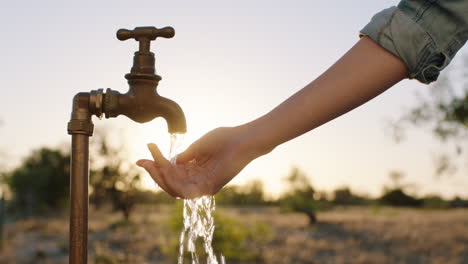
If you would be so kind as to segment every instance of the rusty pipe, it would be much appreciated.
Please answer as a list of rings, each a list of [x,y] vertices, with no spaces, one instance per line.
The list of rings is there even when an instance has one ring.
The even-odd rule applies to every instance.
[[[71,157],[72,161],[70,182],[71,186],[71,191],[70,196],[71,200],[70,217],[70,245],[69,264],[83,264],[87,263],[87,245],[88,223],[88,179],[89,175],[88,171],[89,157],[89,136],[81,134],[72,135],[72,153]]]
[[[68,125],[68,133],[72,135],[70,179],[70,211],[69,264],[87,264],[87,245],[88,223],[88,192],[89,170],[89,138],[93,132],[93,125],[91,119],[91,112],[89,111],[90,97],[90,93],[80,93],[74,96],[71,119]]]

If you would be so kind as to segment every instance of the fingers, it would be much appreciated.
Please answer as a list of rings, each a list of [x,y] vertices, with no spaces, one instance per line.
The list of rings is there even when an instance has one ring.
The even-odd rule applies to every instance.
[[[154,166],[158,167],[157,164],[156,164],[151,160],[145,159],[141,159],[137,161],[136,164],[138,166],[144,168],[144,165],[143,164],[148,161],[153,163]]]
[[[156,166],[155,162],[154,162],[150,160],[140,160],[135,163],[139,166],[144,168],[156,182],[161,188],[172,196],[174,197],[178,197],[178,195],[172,189],[168,187],[167,182],[166,184],[165,179],[162,174]]]
[[[159,167],[164,168],[168,168],[172,165],[171,164],[162,154],[156,144],[151,143],[147,145],[151,153],[154,160],[158,166]]]
[[[194,159],[196,155],[196,146],[195,144],[191,144],[184,152],[178,154],[177,159],[177,163],[186,163]]]

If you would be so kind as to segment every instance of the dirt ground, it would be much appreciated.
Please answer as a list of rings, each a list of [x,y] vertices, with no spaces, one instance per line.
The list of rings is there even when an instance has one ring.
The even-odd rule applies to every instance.
[[[217,208],[226,217],[246,224],[261,223],[268,227],[268,239],[255,239],[248,246],[257,253],[256,259],[242,261],[226,259],[227,264],[242,263],[372,263],[447,263],[468,263],[468,209],[436,210],[421,210],[373,207],[359,208],[336,208],[318,215],[318,225],[308,226],[306,217],[300,214],[282,214],[278,208],[264,208]],[[168,253],[168,244],[173,243],[178,234],[168,232],[168,214],[171,209],[164,206],[142,207],[135,214],[131,224],[122,222],[120,215],[104,210],[90,211],[89,264],[140,263],[177,263],[176,257]],[[68,263],[68,215],[62,216],[11,222],[6,225],[2,251],[0,253],[0,264],[14,264]]]

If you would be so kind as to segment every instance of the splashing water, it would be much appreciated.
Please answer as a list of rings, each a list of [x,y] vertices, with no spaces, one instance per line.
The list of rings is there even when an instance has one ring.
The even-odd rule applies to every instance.
[[[184,205],[183,210],[183,228],[180,235],[178,264],[183,264],[184,257],[185,245],[190,255],[192,264],[200,264],[196,249],[196,242],[198,238],[202,238],[203,242],[203,248],[207,256],[207,264],[219,264],[212,247],[212,240],[215,228],[214,219],[212,214],[215,209],[215,200],[213,196],[204,196],[193,199],[186,199],[183,201]],[[182,144],[184,134],[171,134],[171,141],[169,158],[172,164],[176,165],[177,155]],[[220,263],[225,264],[224,256],[220,255]]]
[[[183,222],[184,226],[180,236],[180,240],[178,264],[183,264],[184,254],[184,244],[186,243],[187,250],[191,257],[192,264],[200,264],[196,249],[196,242],[198,238],[202,238],[203,242],[203,248],[207,256],[207,264],[218,264],[218,261],[214,253],[212,246],[212,240],[215,228],[213,215],[212,214],[215,209],[215,200],[213,196],[203,196],[203,197],[192,199],[188,199],[184,200],[183,218],[184,217]],[[220,260],[221,264],[225,264],[224,256],[221,255]]]

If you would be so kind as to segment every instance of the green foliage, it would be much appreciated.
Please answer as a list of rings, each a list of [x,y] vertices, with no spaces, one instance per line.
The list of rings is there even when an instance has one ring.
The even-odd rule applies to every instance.
[[[222,254],[225,258],[227,263],[231,262],[252,263],[262,263],[262,249],[254,245],[264,244],[272,239],[274,235],[269,225],[265,222],[257,221],[248,225],[234,218],[216,211],[214,214],[215,224],[215,231],[213,237],[213,247],[216,255]],[[179,236],[183,226],[183,217],[182,213],[183,207],[182,201],[178,201],[172,209],[167,222],[168,227],[167,240],[167,246],[162,248],[163,252],[173,258],[178,257]],[[203,252],[200,242],[196,244],[201,248],[196,252]],[[200,259],[207,257],[199,254]]]
[[[420,104],[410,110],[407,114],[403,116],[400,122],[408,122],[415,125],[429,125],[433,133],[442,140],[446,140],[450,138],[457,138],[460,136],[465,136],[468,125],[468,87],[456,87],[454,84],[455,77],[448,72],[441,77],[439,81],[430,87],[430,93],[425,96],[419,95]],[[463,84],[463,81],[458,82]]]
[[[255,180],[250,182],[243,186],[229,186],[225,187],[216,195],[216,199],[218,204],[226,205],[241,206],[253,206],[264,205],[268,203],[265,198],[263,187],[263,183],[259,180]]]
[[[314,201],[312,196],[305,192],[297,193],[291,193],[283,196],[280,201],[280,205],[285,208],[294,212],[298,212],[306,214],[309,219],[309,224],[314,224],[317,222],[316,215],[316,211],[318,210],[318,206]]]
[[[439,154],[435,162],[435,171],[436,175],[451,174],[455,172],[456,168],[456,157],[460,155],[466,147],[468,135],[468,85],[467,87],[468,76],[466,73],[468,69],[468,57],[465,57],[465,61],[464,66],[458,68],[454,67],[442,74],[437,82],[431,85],[429,89],[423,89],[429,92],[418,94],[419,104],[412,108],[403,115],[395,122],[391,126],[394,132],[395,139],[399,141],[405,138],[404,131],[407,125],[421,127],[429,131],[440,140],[447,144],[451,143],[454,151]]]
[[[104,254],[96,254],[96,256],[94,258],[94,262],[97,264],[118,264],[122,262],[119,262],[115,256]]]
[[[325,208],[327,203],[324,195],[321,196],[321,199],[315,199],[316,192],[310,183],[306,175],[297,168],[293,168],[289,175],[286,179],[289,185],[289,191],[282,196],[279,200],[279,202],[282,208],[295,212],[305,213],[309,219],[309,223],[312,224],[316,223],[316,212],[321,209]]]
[[[395,206],[412,207],[419,207],[423,205],[422,201],[407,194],[401,189],[393,189],[386,191],[383,196],[379,199],[382,204],[385,205]]]
[[[3,196],[1,194],[0,197],[0,251],[3,249],[4,245],[4,231],[5,213],[5,200]]]
[[[433,209],[438,209],[447,208],[448,206],[448,202],[439,196],[437,195],[430,195],[423,198],[422,199],[423,206],[424,208]]]
[[[363,205],[368,204],[371,202],[369,200],[363,197],[353,194],[349,187],[342,187],[344,188],[339,188],[334,191],[333,199],[332,203],[336,205]]]
[[[69,154],[60,151],[55,149],[46,148],[42,148],[32,152],[23,162],[20,166],[11,172],[7,178],[7,182],[14,196],[14,207],[21,213],[29,216],[33,214],[52,209],[58,209],[66,206],[69,193],[69,162],[70,158]]]
[[[229,217],[218,212],[214,216],[216,220],[216,229],[214,234],[213,243],[215,251],[220,252],[224,255],[227,261],[239,261],[243,263],[253,262],[254,263],[258,263],[262,261],[261,256],[261,250],[253,245],[264,244],[273,238],[273,233],[268,224],[260,221],[247,225],[232,217]]]
[[[116,221],[111,223],[110,222],[109,229],[111,230],[115,230],[123,228],[125,228],[130,231],[135,232],[138,228],[138,226],[133,222],[126,219],[120,219]]]
[[[465,200],[457,196],[453,200],[449,201],[448,206],[451,208],[468,208],[468,200]]]

